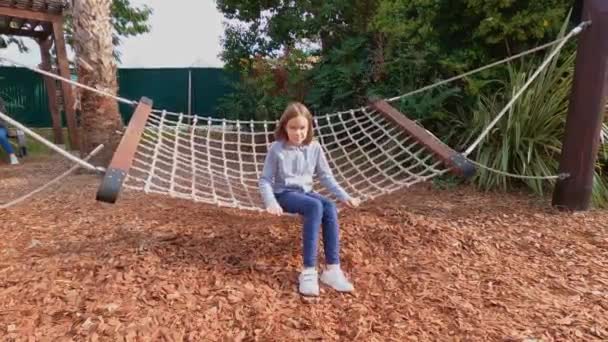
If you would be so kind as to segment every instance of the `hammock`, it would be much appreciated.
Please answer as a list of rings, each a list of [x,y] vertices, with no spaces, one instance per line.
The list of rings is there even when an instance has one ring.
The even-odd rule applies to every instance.
[[[260,210],[264,208],[259,194],[258,181],[262,171],[267,148],[272,141],[276,121],[246,121],[206,118],[162,111],[151,110],[151,100],[143,99],[139,104],[122,142],[115,154],[116,165],[109,166],[107,176],[98,193],[98,200],[114,203],[119,187],[118,183],[124,179],[124,186],[129,189],[240,209]],[[466,159],[400,113],[384,101],[379,100],[367,107],[315,117],[316,136],[324,150],[336,178],[346,191],[364,201],[425,181],[450,171],[466,177],[474,175],[474,167]],[[325,195],[330,196],[317,182],[315,188]],[[132,163],[127,172],[124,162],[130,159]]]
[[[315,118],[314,129],[337,180],[346,191],[364,201],[405,188],[449,172],[467,178],[475,174],[475,165],[510,176],[518,176],[485,167],[466,158],[483,140],[523,93],[550,63],[570,38],[580,33],[587,23],[573,29],[563,38],[503,60],[388,100],[372,100],[369,106],[342,112],[320,115]],[[266,151],[270,144],[276,121],[245,121],[207,118],[152,109],[152,99],[142,98],[98,190],[97,199],[114,204],[123,185],[129,189],[222,206],[258,211],[264,209],[258,187],[258,180],[262,171]],[[461,78],[555,44],[558,44],[517,93],[463,154],[458,153],[394,108],[389,103]],[[332,196],[316,183],[314,188],[326,196]],[[532,177],[535,178],[564,178],[568,175]]]

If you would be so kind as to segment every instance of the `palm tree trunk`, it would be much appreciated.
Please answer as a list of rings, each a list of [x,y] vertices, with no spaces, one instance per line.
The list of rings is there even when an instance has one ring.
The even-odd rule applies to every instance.
[[[118,90],[117,77],[117,65],[113,54],[114,48],[112,40],[113,34],[113,28],[111,22],[111,8],[112,0],[80,0],[74,1],[73,11],[74,45],[76,56],[76,62],[79,82],[89,86],[103,90],[112,94],[117,94]],[[105,146],[101,153],[92,161],[97,165],[108,166],[114,151],[120,140],[120,136],[117,132],[123,130],[123,124],[116,100],[85,90],[78,90],[78,96],[80,104],[84,152],[88,153],[101,143]]]

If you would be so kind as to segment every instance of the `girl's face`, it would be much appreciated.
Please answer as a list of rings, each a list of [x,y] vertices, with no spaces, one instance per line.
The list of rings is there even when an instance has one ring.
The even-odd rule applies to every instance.
[[[304,116],[299,115],[289,120],[286,125],[285,128],[290,143],[296,145],[301,145],[305,140],[307,136],[308,130],[308,121]]]

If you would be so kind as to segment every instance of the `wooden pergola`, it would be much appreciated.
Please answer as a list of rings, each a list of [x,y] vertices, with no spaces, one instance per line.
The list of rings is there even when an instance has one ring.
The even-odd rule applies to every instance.
[[[56,73],[65,78],[70,79],[70,73],[64,31],[64,13],[69,5],[67,0],[0,0],[0,34],[22,37],[28,37],[34,39],[39,44],[42,64],[39,66],[46,71]],[[74,96],[71,84],[64,82],[60,82],[61,96],[66,117],[71,150],[78,150],[80,146],[74,102]],[[56,144],[64,144],[58,100],[58,88],[57,81],[49,77],[44,77],[45,84],[48,95],[49,107],[52,117],[54,140]],[[53,65],[51,50],[53,46],[57,61],[57,65]]]

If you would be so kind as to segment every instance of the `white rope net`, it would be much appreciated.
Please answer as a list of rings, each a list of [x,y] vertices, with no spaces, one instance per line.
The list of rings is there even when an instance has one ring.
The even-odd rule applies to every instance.
[[[124,186],[128,189],[158,194],[222,206],[253,210],[262,210],[263,206],[258,187],[258,180],[262,171],[267,148],[272,141],[276,122],[266,121],[243,121],[206,118],[162,111],[153,111],[150,115]],[[315,117],[315,133],[325,152],[336,179],[350,194],[365,201],[431,179],[448,171],[429,151],[396,125],[371,108],[361,108],[354,110]],[[319,183],[315,182],[315,191],[331,196]]]

